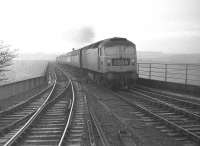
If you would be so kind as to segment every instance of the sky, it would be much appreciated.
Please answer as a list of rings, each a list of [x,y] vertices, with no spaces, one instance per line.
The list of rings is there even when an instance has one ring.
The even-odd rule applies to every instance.
[[[12,48],[18,49],[19,53],[64,53],[91,43],[110,37],[124,37],[135,43],[138,51],[155,51],[167,53],[200,53],[200,0],[118,0],[47,0],[0,0],[0,39],[12,45]]]

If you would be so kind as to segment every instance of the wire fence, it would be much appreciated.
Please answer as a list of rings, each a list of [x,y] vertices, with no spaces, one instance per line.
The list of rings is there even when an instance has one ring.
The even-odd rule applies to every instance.
[[[146,78],[150,79],[159,80],[167,82],[172,82],[181,83],[187,85],[196,85],[200,86],[200,64],[170,64],[152,63],[138,63],[138,68],[137,66],[139,77],[142,78]]]

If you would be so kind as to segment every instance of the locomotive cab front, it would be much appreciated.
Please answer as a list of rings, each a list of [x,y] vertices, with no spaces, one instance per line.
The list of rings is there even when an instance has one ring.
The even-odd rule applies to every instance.
[[[137,64],[136,59],[137,61],[136,54],[136,48],[134,44],[130,42],[127,42],[127,40],[116,40],[114,41],[105,43],[103,48],[101,50],[102,52],[100,53],[104,55],[101,56],[101,60],[102,58],[104,63],[103,67],[103,71],[107,79],[113,83],[115,85],[113,86],[118,86],[125,87],[129,86],[136,80],[137,76]]]

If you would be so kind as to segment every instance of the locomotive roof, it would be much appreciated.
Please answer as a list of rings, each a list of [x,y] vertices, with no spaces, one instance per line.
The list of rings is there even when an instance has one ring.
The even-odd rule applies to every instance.
[[[134,45],[135,47],[135,44],[125,38],[116,37],[112,37],[114,38],[105,39],[89,45],[79,49],[83,49],[96,48],[102,46],[108,46],[106,47],[111,46],[118,44],[121,45],[121,44],[126,45]]]

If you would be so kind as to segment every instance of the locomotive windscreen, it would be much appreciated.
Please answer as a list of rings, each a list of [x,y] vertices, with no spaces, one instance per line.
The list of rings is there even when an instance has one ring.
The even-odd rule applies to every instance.
[[[131,46],[115,46],[111,47],[105,48],[105,55],[108,56],[125,57],[130,56],[134,56],[135,54],[135,48],[134,48]]]

